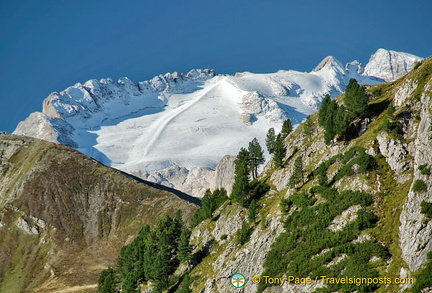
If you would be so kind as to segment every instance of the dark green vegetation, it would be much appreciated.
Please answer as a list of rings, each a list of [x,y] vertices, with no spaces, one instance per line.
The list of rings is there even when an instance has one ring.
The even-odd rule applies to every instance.
[[[418,169],[420,170],[422,175],[430,176],[429,175],[431,174],[431,170],[430,169],[427,165],[428,164],[421,164],[423,165],[419,165]]]
[[[115,266],[103,271],[99,278],[99,292],[118,292],[121,288],[123,292],[141,292],[138,288],[139,283],[143,283],[151,280],[154,284],[154,292],[161,292],[179,280],[171,280],[170,276],[181,262],[189,261],[191,258],[191,251],[189,243],[190,231],[184,226],[181,213],[177,213],[174,219],[167,216],[161,218],[153,228],[146,226],[143,227],[136,238],[128,245],[123,247],[121,250]]]
[[[266,146],[269,153],[272,154],[274,150],[274,145],[276,138],[275,132],[274,128],[270,128],[267,133],[266,138]]]
[[[324,127],[325,130],[324,135],[324,140],[327,145],[333,140],[335,136],[339,139],[346,140],[356,136],[355,129],[357,127],[353,127],[353,123],[359,122],[355,119],[360,119],[367,116],[368,98],[364,89],[361,85],[359,85],[355,79],[351,79],[348,84],[344,96],[344,105],[339,105],[335,100],[331,100],[328,94],[324,99],[318,113],[319,117],[318,118],[319,125]]]
[[[428,202],[422,201],[420,205],[421,209],[421,213],[425,215],[430,221],[432,218],[432,203]]]
[[[322,186],[329,186],[333,184],[338,180],[345,176],[350,176],[356,174],[360,174],[373,169],[377,166],[373,158],[365,153],[365,149],[361,147],[357,146],[352,148],[342,155],[340,154],[336,155],[322,163],[316,168],[313,173],[318,179],[319,184]],[[333,178],[328,183],[327,172],[328,168],[336,162],[342,163],[342,167],[338,170]]]
[[[295,161],[292,173],[292,175],[289,180],[289,184],[291,188],[295,188],[298,184],[303,184],[304,182],[304,174],[302,157],[300,156],[298,156]]]
[[[236,240],[238,244],[242,245],[246,243],[249,240],[251,232],[249,226],[246,221],[243,221],[241,227],[236,233]]]
[[[276,168],[279,168],[283,166],[283,160],[286,154],[286,149],[284,144],[284,140],[282,138],[281,134],[278,134],[274,143],[273,149],[274,147],[273,156],[273,161]]]
[[[242,147],[240,150],[235,161],[235,174],[231,197],[230,197],[232,201],[237,202],[244,207],[248,207],[251,201],[258,199],[269,190],[269,186],[256,179],[250,180],[251,176],[253,179],[258,165],[263,163],[263,152],[255,138],[249,145],[249,151]]]
[[[354,147],[342,155],[338,155],[320,164],[312,174],[311,181],[315,177],[321,185],[312,187],[309,191],[303,190],[282,200],[280,205],[283,213],[287,215],[284,225],[285,231],[275,241],[264,263],[265,270],[264,275],[279,277],[286,275],[310,277],[313,279],[320,276],[335,277],[341,277],[340,271],[344,271],[343,276],[361,276],[376,277],[380,275],[369,262],[373,256],[386,260],[390,257],[389,251],[380,243],[368,240],[363,242],[353,243],[363,230],[373,227],[377,221],[377,217],[366,209],[373,202],[370,194],[348,190],[339,192],[329,186],[346,176],[363,173],[375,166],[374,160],[364,152],[364,148]],[[337,230],[328,229],[334,219],[350,206],[361,205],[357,213],[356,219]],[[326,287],[322,292],[333,292],[338,290],[349,291],[370,292],[376,289],[377,285],[365,286],[332,284]],[[329,183],[327,177],[328,168],[335,163],[342,165]],[[297,157],[294,167],[300,169],[301,157]],[[260,284],[259,290],[261,291],[267,286]]]
[[[419,193],[424,192],[427,190],[427,185],[423,180],[419,179],[415,180],[413,185],[412,190]]]
[[[283,140],[285,140],[287,136],[291,133],[293,129],[291,120],[290,119],[286,119],[283,123],[281,132],[281,136]]]
[[[306,138],[310,139],[312,135],[312,134],[315,130],[315,127],[313,122],[309,115],[303,125],[304,126],[303,131]]]
[[[216,190],[212,192],[208,189],[205,193],[201,201],[201,205],[194,215],[191,222],[191,226],[194,227],[200,223],[204,220],[212,217],[213,212],[223,204],[228,198],[227,193],[225,189],[221,188]]]
[[[255,138],[250,142],[249,143],[248,149],[249,157],[249,164],[251,172],[252,178],[255,179],[258,177],[258,166],[264,163],[265,161],[264,157],[264,153],[257,139]]]

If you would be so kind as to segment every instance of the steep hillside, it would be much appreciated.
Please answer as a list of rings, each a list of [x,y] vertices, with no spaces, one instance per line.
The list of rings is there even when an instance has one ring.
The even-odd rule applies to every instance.
[[[172,277],[172,291],[185,292],[386,292],[419,292],[422,288],[432,287],[431,273],[432,259],[428,260],[427,255],[432,249],[432,192],[431,188],[432,148],[432,58],[428,58],[407,75],[391,83],[366,87],[369,107],[348,125],[348,135],[332,137],[328,144],[324,143],[326,128],[318,125],[318,113],[311,115],[312,125],[302,124],[285,139],[286,154],[279,169],[270,161],[260,178],[272,188],[258,200],[258,208],[251,214],[252,204],[243,206],[232,199],[227,201],[192,230],[191,242],[194,248],[190,265],[177,268],[177,277]],[[229,279],[237,272],[246,277],[244,288],[234,288]],[[344,103],[347,94],[337,98],[338,108]],[[431,292],[431,288],[421,292]]]
[[[28,137],[2,134],[0,138],[0,171],[1,175],[0,196],[0,292],[95,292],[99,273],[116,258],[119,249],[133,238],[144,224],[152,225],[157,219],[166,214],[173,215],[178,208],[183,211],[184,219],[188,221],[196,207],[197,200],[177,191],[138,179],[108,167],[67,147]]]
[[[325,94],[330,94],[333,98],[342,93],[350,78],[356,78],[361,84],[374,84],[384,82],[376,76],[376,72],[388,75],[387,80],[391,80],[409,71],[420,58],[407,54],[380,49],[367,67],[372,75],[367,75],[363,66],[357,60],[344,65],[333,57],[326,57],[312,72],[300,72],[292,70],[281,70],[275,73],[257,74],[247,72],[231,75],[216,75],[212,70],[193,70],[186,74],[170,73],[136,84],[124,77],[116,81],[110,79],[90,80],[82,84],[78,83],[58,93],[52,93],[43,102],[43,111],[34,113],[18,125],[14,133],[40,138],[70,146],[112,167],[189,192],[189,185],[184,186],[181,182],[195,180],[197,173],[212,177],[216,176],[212,172],[224,155],[235,155],[244,142],[256,138],[263,144],[268,127],[273,127],[278,130],[282,122],[289,117],[296,126],[308,115],[315,112]],[[177,181],[170,178],[186,175],[186,180]],[[379,52],[389,53],[392,59],[386,55]],[[176,176],[164,177],[168,173]],[[200,192],[193,193],[197,196],[201,196]]]

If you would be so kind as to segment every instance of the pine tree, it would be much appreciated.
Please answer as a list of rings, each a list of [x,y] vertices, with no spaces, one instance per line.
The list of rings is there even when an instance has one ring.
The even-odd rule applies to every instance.
[[[242,205],[247,205],[247,196],[249,189],[249,176],[250,172],[249,165],[249,152],[245,148],[241,148],[239,153],[235,161],[235,174],[234,183],[232,189],[231,200],[238,202]]]
[[[348,128],[350,122],[349,115],[344,105],[342,105],[337,108],[334,118],[333,126],[334,132],[335,134],[343,138],[345,138],[346,132]]]
[[[285,140],[285,138],[292,132],[293,126],[292,128],[292,123],[290,119],[286,119],[283,123],[281,133],[282,139]]]
[[[156,235],[153,231],[145,241],[146,245],[145,244],[145,249],[143,255],[143,266],[142,270],[144,271],[146,281],[147,280],[154,279],[155,277],[155,269],[154,265],[155,261],[155,257],[157,252],[157,246],[155,242]]]
[[[332,100],[328,106],[325,121],[324,127],[325,129],[324,136],[324,140],[327,145],[330,144],[331,140],[334,138],[335,134],[335,128],[334,121],[335,121],[334,117],[335,117],[338,106],[336,102],[337,101]]]
[[[161,291],[167,288],[169,284],[168,281],[169,274],[173,271],[173,267],[171,261],[171,252],[170,247],[169,238],[166,232],[160,231],[160,233],[157,246],[158,252],[155,257],[154,268],[154,280],[156,284],[156,289]]]
[[[201,201],[201,205],[199,209],[195,213],[193,217],[191,222],[191,226],[194,227],[200,223],[205,219],[212,217],[213,212],[219,207],[228,199],[227,192],[224,188],[216,189],[212,194],[210,190],[211,189],[207,189]]]
[[[300,156],[298,156],[295,161],[294,164],[292,175],[289,180],[289,184],[291,188],[293,188],[300,183],[303,183],[303,166],[302,157]]]
[[[246,221],[243,221],[242,224],[241,228],[237,231],[237,242],[242,245],[246,243],[249,239],[250,235],[250,230],[248,225]]]
[[[327,114],[328,107],[331,101],[330,95],[326,94],[321,104],[321,106],[318,112],[318,123],[320,126],[324,126]]]
[[[137,286],[138,288],[137,279],[134,273],[133,272],[129,272],[124,280],[122,284],[122,292],[129,293],[138,293]]]
[[[286,149],[281,134],[278,134],[275,141],[274,146],[273,160],[276,168],[279,168],[283,166],[283,160],[286,154]]]
[[[266,139],[266,143],[267,151],[271,154],[273,153],[274,149],[274,145],[276,137],[274,128],[270,128],[267,133]]]
[[[254,179],[258,177],[258,167],[259,165],[265,163],[263,151],[257,139],[255,137],[249,144],[248,150],[250,155],[250,167],[252,174],[252,179]]]
[[[117,292],[116,287],[115,271],[112,267],[108,267],[110,268],[103,270],[100,274],[98,281],[98,293],[113,293]]]
[[[248,215],[248,221],[252,223],[255,219],[256,215],[256,211],[258,207],[258,205],[254,199],[253,199],[250,204],[249,206]]]
[[[180,236],[179,244],[178,249],[178,258],[180,262],[180,263],[189,261],[191,258],[191,253],[192,249],[190,244],[189,241],[191,233],[191,232],[187,227],[183,227]]]
[[[345,97],[344,102],[348,111],[350,120],[355,119],[353,118],[363,116],[368,106],[368,99],[363,87],[359,85],[355,79],[350,79],[345,91]]]
[[[310,138],[314,129],[314,125],[309,115],[304,123],[304,127],[303,129],[304,135],[308,138]]]

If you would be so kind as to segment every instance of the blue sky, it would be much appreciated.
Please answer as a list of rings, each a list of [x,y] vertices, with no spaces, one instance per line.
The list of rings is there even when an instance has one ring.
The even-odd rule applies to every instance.
[[[126,0],[122,1],[58,0],[26,1],[0,0],[0,130],[12,132],[19,121],[23,120],[32,112],[41,110],[43,99],[52,91],[60,91],[73,84],[95,78],[128,76],[136,83],[167,72],[186,72],[193,68],[211,68],[222,74],[232,74],[239,71],[264,72],[274,72],[280,69],[311,70],[327,55],[332,55],[345,63],[356,59],[363,63],[379,48],[408,52],[423,57],[431,56],[432,4],[429,0],[409,1],[350,0],[308,1],[271,0],[165,1]]]

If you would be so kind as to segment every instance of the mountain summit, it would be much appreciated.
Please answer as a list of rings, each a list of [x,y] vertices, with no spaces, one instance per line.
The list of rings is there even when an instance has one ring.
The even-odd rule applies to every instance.
[[[43,139],[67,145],[108,165],[130,173],[147,174],[143,177],[183,190],[180,186],[165,181],[160,171],[175,166],[183,167],[182,171],[187,173],[198,167],[215,169],[220,159],[225,155],[233,155],[255,137],[263,144],[267,130],[272,127],[278,131],[283,121],[289,117],[296,126],[308,115],[314,112],[326,94],[335,97],[343,92],[350,78],[355,78],[362,84],[375,84],[408,71],[414,66],[414,60],[422,59],[411,55],[392,51],[390,60],[381,48],[371,58],[364,71],[359,61],[353,61],[344,66],[333,57],[327,57],[310,73],[291,70],[268,74],[238,73],[234,75],[217,75],[211,70],[192,70],[186,74],[170,73],[157,76],[150,80],[134,84],[129,78],[122,78],[117,81],[110,79],[92,80],[72,86],[59,93],[53,92],[43,102],[43,111],[34,113],[18,125],[14,133]]]
[[[373,76],[382,79],[386,81],[391,81],[399,78],[408,73],[416,64],[422,60],[420,57],[413,55],[401,52],[392,51],[384,49],[378,49],[376,53],[372,55],[367,65],[366,65],[364,74],[368,76]]]

